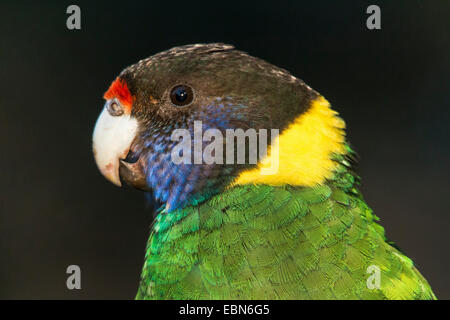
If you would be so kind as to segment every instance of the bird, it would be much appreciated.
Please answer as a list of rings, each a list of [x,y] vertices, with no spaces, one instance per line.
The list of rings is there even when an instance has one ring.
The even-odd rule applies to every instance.
[[[156,205],[136,298],[147,300],[174,299],[249,299],[314,300],[437,299],[430,286],[411,260],[386,236],[378,218],[368,206],[359,188],[361,180],[356,171],[358,157],[347,139],[345,122],[322,95],[288,71],[224,43],[209,43],[179,46],[153,55],[125,68],[113,81],[104,95],[105,103],[93,131],[93,152],[97,166],[104,177],[117,186],[126,184],[144,192]],[[193,161],[196,155],[207,155],[208,141],[212,143],[216,142],[211,153],[215,161]],[[243,133],[250,146],[239,144],[236,136],[222,140],[229,133]],[[255,147],[250,143],[252,132],[262,144]],[[258,151],[262,151],[256,161],[250,161]],[[242,150],[244,162],[236,160]],[[190,142],[180,149],[181,140]],[[173,138],[181,132],[184,138]],[[208,129],[211,135],[205,139]]]

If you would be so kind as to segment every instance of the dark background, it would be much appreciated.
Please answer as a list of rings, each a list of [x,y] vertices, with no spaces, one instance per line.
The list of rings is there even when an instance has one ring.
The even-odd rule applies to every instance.
[[[226,42],[290,71],[327,97],[347,122],[349,139],[361,156],[359,171],[363,179],[362,189],[369,204],[380,217],[389,237],[413,259],[439,298],[450,299],[450,192],[449,103],[450,1],[263,1],[211,1],[204,3],[188,1],[104,2],[82,1],[45,3],[13,1],[0,3],[0,298],[86,298],[129,299],[135,297],[152,214],[145,207],[144,194],[128,189],[120,189],[107,182],[96,169],[91,150],[91,136],[96,119],[103,105],[102,95],[116,75],[125,67],[143,58],[174,46],[200,42]],[[366,28],[366,7],[371,4],[379,4],[382,11],[382,30],[371,31]],[[72,264],[80,265],[82,272],[82,290],[69,291],[66,287],[66,267]],[[81,6],[82,30],[72,32],[66,28],[66,9],[71,3]]]

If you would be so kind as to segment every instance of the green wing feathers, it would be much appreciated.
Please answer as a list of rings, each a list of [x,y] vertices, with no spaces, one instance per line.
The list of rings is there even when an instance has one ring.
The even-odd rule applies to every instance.
[[[311,188],[302,188],[289,186],[245,185],[231,188],[197,207],[189,207],[171,214],[160,213],[155,223],[148,244],[141,282],[137,299],[435,299],[434,295],[429,285],[413,265],[410,259],[387,243],[383,228],[377,223],[378,219],[368,207],[356,187],[358,177],[351,171],[348,157],[336,156],[339,166],[334,177],[325,184]],[[367,282],[371,274],[367,271],[371,265],[380,271],[380,287],[369,289]]]

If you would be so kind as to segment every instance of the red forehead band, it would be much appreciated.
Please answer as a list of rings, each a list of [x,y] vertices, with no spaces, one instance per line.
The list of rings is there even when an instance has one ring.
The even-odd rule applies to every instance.
[[[113,99],[115,98],[119,100],[122,105],[126,108],[128,112],[130,112],[132,107],[133,101],[133,97],[131,94],[125,81],[119,78],[116,78],[112,83],[109,88],[104,95],[104,99],[108,100]]]

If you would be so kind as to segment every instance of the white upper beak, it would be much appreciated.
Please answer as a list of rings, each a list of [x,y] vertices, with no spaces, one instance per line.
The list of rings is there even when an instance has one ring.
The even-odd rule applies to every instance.
[[[129,151],[138,129],[138,122],[128,114],[123,114],[119,116],[112,116],[108,111],[105,105],[96,123],[93,135],[93,151],[97,166],[102,174],[110,181],[117,186],[121,186],[119,171],[120,159],[125,159]]]

